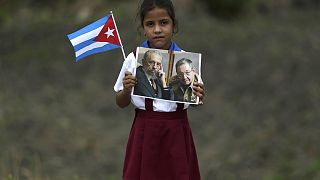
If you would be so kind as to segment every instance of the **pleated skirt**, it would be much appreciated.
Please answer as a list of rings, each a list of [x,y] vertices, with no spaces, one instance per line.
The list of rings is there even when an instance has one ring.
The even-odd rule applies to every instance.
[[[200,175],[196,151],[191,130],[189,124],[186,110],[182,110],[174,112],[155,112],[153,111],[136,109],[135,118],[131,130],[127,146],[123,172],[123,180],[200,180]]]

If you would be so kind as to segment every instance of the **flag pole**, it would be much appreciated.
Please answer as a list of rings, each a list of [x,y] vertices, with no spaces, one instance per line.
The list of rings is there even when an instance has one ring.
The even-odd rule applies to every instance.
[[[119,39],[121,47],[122,53],[125,61],[126,57],[122,43],[119,32],[118,31],[117,24],[116,26],[116,21],[114,19],[113,13],[111,10],[110,13],[112,17],[112,19],[115,25],[116,29]]]

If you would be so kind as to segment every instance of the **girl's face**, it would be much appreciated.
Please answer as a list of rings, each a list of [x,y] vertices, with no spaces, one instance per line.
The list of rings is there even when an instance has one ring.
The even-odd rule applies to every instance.
[[[143,29],[146,36],[150,44],[148,45],[152,48],[161,49],[169,49],[171,44],[172,34],[173,36],[174,25],[172,20],[168,14],[166,9],[155,7],[155,8],[147,12],[144,19],[143,24]]]

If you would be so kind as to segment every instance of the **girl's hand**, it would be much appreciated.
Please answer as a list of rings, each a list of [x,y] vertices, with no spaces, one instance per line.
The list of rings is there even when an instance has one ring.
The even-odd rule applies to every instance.
[[[193,84],[193,88],[194,92],[199,98],[199,105],[202,105],[203,103],[204,98],[205,94],[205,92],[204,85],[202,83],[198,83],[194,82]]]
[[[131,75],[133,74],[132,73],[128,71],[125,72],[125,77],[123,79],[123,90],[126,94],[130,94],[132,90],[133,86],[134,87],[136,83],[135,77]]]

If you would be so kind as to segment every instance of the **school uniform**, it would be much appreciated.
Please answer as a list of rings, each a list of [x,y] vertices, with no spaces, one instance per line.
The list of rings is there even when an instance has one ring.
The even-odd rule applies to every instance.
[[[133,122],[127,146],[123,172],[123,180],[200,180],[200,176],[197,157],[192,135],[188,120],[187,113],[188,104],[184,104],[166,101],[159,99],[153,99],[135,96],[131,96],[131,102],[136,106],[134,122]],[[136,61],[134,53],[130,53],[124,62],[113,90],[120,92],[123,88],[122,80],[126,71],[130,71],[134,76],[135,64]],[[173,42],[169,50],[181,51],[181,49]],[[140,47],[149,47],[146,40]]]

